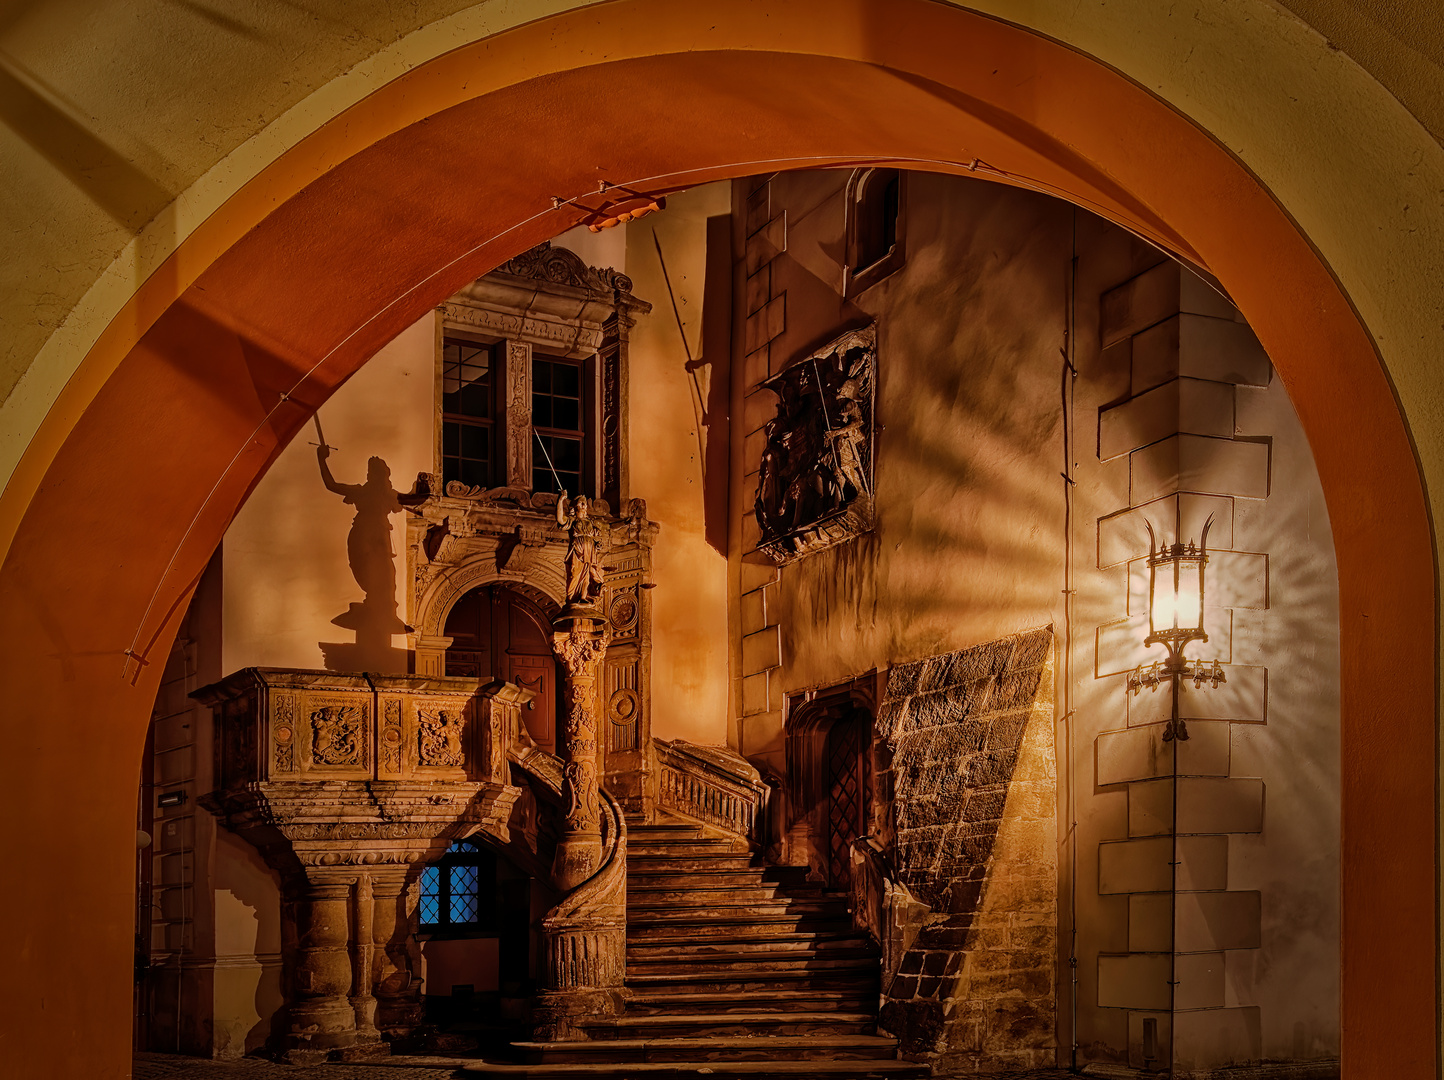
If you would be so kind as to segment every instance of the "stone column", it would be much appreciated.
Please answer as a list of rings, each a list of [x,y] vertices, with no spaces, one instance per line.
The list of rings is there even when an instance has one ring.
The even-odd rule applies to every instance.
[[[419,976],[420,954],[412,933],[420,881],[406,882],[406,870],[377,876],[373,883],[373,940],[376,950],[376,1026],[382,1034],[393,1042],[407,1038],[425,1021]]]
[[[571,604],[554,623],[553,649],[565,673],[565,695],[566,715],[558,733],[558,756],[563,760],[564,794],[567,801],[565,826],[553,862],[553,881],[558,890],[569,891],[588,879],[600,866],[602,845],[598,781],[597,686],[600,665],[611,637],[610,625],[597,607],[590,604]]]
[[[350,946],[352,961],[353,984],[350,998],[355,1017],[356,1039],[358,1043],[379,1043],[379,1034],[375,1022],[377,1003],[373,993],[373,962],[375,951],[373,930],[374,900],[372,880],[369,873],[361,872],[353,885],[352,939]]]
[[[297,936],[287,1039],[287,1058],[299,1064],[308,1062],[333,1050],[353,1045],[356,1040],[356,1012],[349,998],[353,985],[352,962],[348,954],[350,901],[353,886],[348,882],[307,882],[302,885],[295,907]]]

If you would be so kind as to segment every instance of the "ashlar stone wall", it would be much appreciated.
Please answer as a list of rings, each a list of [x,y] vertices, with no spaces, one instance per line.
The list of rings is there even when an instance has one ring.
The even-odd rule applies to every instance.
[[[957,1070],[1051,1066],[1055,1056],[1057,881],[1053,708],[1052,629],[1043,627],[965,650],[892,667],[878,718],[878,733],[892,752],[893,817],[897,872],[904,886],[933,909],[886,992],[881,1024],[902,1040],[905,1054]]]

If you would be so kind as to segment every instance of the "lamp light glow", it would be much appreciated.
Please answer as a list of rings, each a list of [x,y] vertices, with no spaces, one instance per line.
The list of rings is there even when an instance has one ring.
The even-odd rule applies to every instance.
[[[1164,664],[1166,670],[1181,670],[1183,665],[1182,651],[1185,645],[1192,640],[1207,641],[1207,634],[1203,627],[1205,568],[1208,560],[1207,537],[1212,521],[1211,516],[1204,527],[1199,544],[1177,542],[1169,544],[1158,541],[1150,524],[1146,523],[1149,535],[1149,610],[1150,632],[1144,644],[1163,644],[1170,654]]]

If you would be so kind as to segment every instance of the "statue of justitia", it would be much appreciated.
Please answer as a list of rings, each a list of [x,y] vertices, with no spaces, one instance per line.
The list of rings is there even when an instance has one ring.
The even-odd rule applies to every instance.
[[[562,492],[557,501],[557,524],[569,530],[568,550],[565,557],[566,575],[566,595],[569,603],[593,604],[600,593],[604,579],[604,569],[598,554],[594,523],[590,517],[588,501],[584,495],[579,495],[572,501]]]

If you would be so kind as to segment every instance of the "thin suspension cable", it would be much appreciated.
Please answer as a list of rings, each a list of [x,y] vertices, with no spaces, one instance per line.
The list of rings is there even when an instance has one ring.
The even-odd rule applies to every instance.
[[[541,448],[545,459],[557,485],[559,491],[562,497],[567,497],[567,493],[565,488],[562,484],[545,445],[539,433],[533,427],[533,433],[538,444]]]
[[[278,411],[327,361],[364,331],[443,272],[472,257],[479,251],[524,227],[566,208],[581,209],[580,199],[606,192],[590,191],[552,204],[479,242],[414,283],[342,339],[293,383],[244,439],[202,501],[175,548],[146,607],[129,647],[123,651],[122,679],[133,659],[137,666],[133,683],[138,681],[141,670],[149,663],[148,656],[167,620],[163,618],[142,649],[136,649],[167,578],[211,501],[234,467]],[[725,174],[765,166],[777,170],[825,161],[830,168],[884,160],[897,164],[941,166],[945,169],[984,173],[1006,179],[1010,184],[1065,199],[1138,234],[1153,245],[1169,250],[1160,237],[1139,233],[1138,227],[1117,220],[1105,207],[1067,193],[1031,177],[997,168],[975,157],[968,161],[906,156],[882,158],[874,154],[849,155],[812,155],[768,158],[718,163],[706,169],[673,171],[607,185],[611,187],[638,188],[699,178],[699,174]],[[199,574],[181,594],[185,595],[199,578]]]

